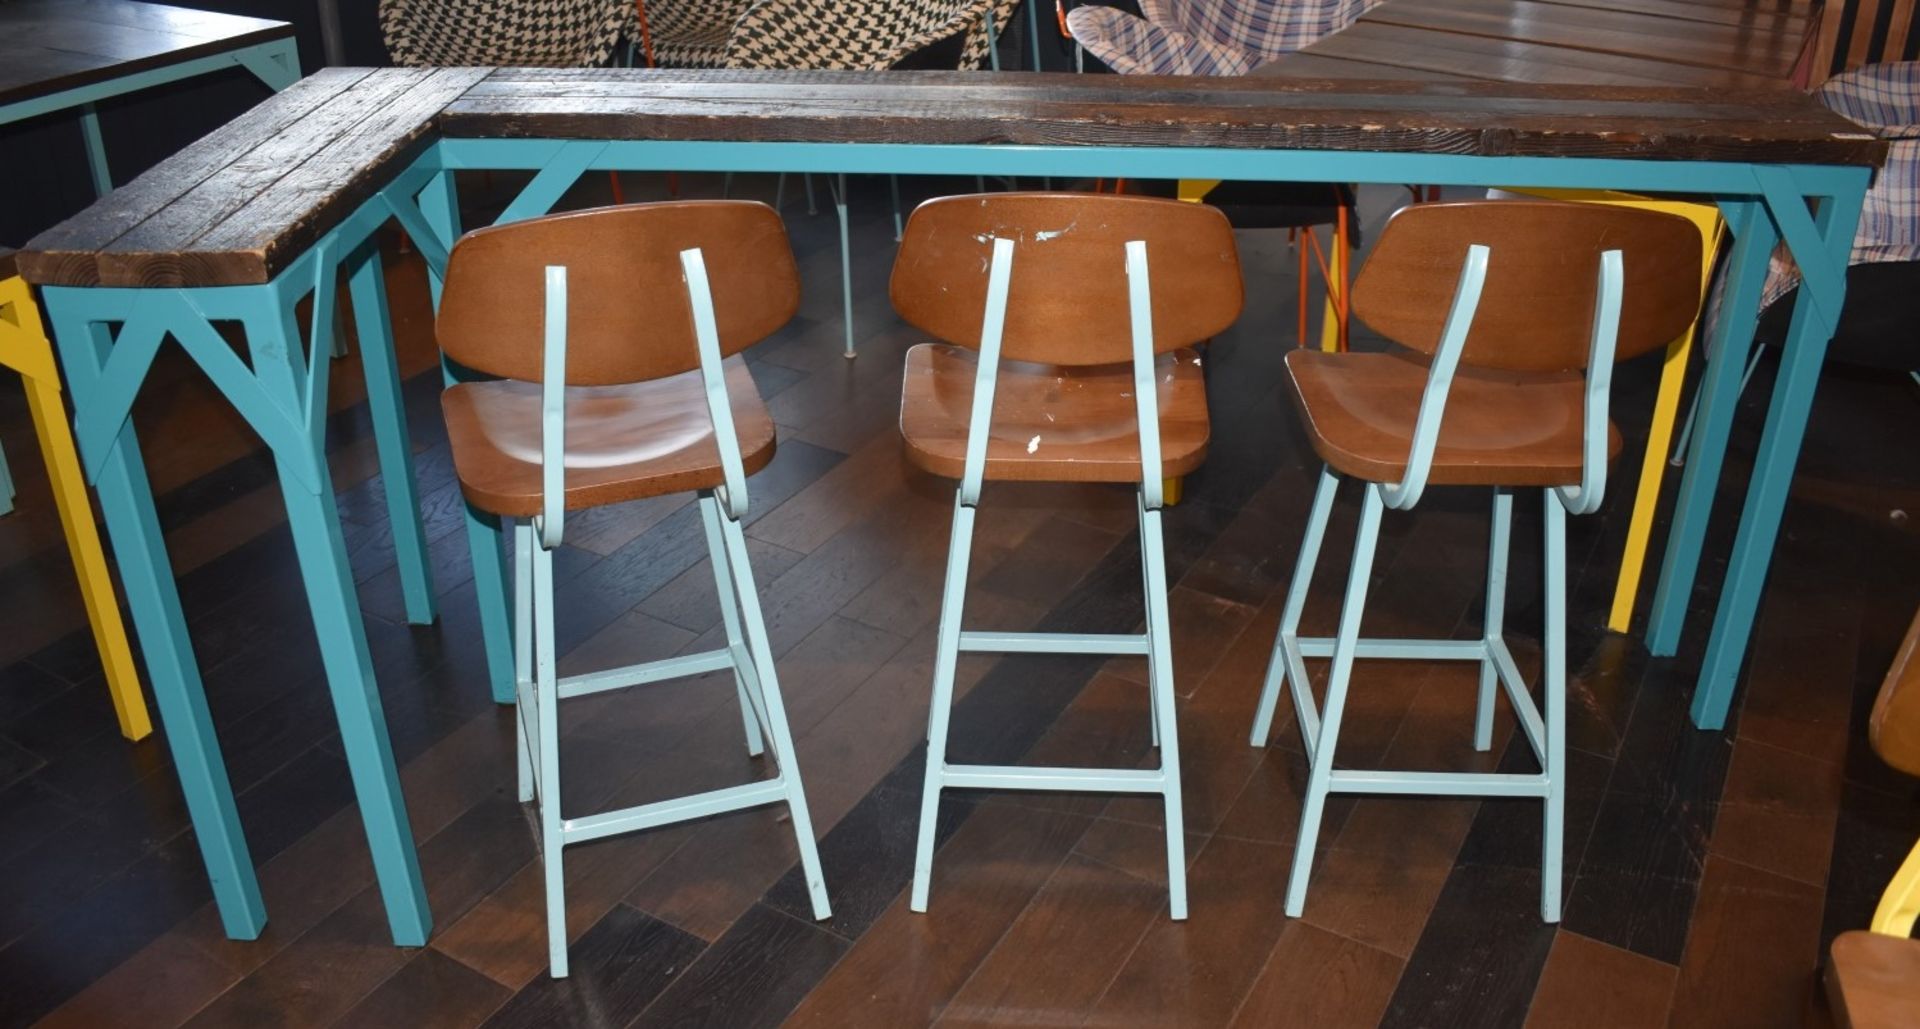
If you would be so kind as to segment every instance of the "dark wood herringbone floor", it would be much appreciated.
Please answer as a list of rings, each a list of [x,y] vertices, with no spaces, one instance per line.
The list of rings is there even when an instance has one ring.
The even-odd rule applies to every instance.
[[[1570,528],[1574,663],[1565,924],[1538,922],[1538,806],[1517,802],[1381,798],[1332,804],[1305,918],[1280,913],[1304,769],[1290,721],[1264,753],[1244,739],[1314,473],[1281,380],[1293,325],[1291,259],[1282,233],[1242,234],[1252,283],[1249,316],[1208,353],[1215,446],[1167,521],[1193,912],[1184,925],[1167,920],[1157,807],[1126,797],[960,795],[947,801],[930,913],[905,910],[950,487],[907,469],[894,432],[902,351],[915,340],[889,313],[882,286],[892,253],[882,191],[859,190],[854,210],[860,359],[842,360],[832,217],[787,207],[809,294],[800,320],[752,358],[782,435],[778,459],[754,481],[751,544],[818,829],[835,918],[810,920],[787,827],[771,809],[578,847],[566,864],[575,977],[547,979],[536,837],[513,797],[510,716],[489,702],[433,374],[416,374],[408,391],[443,617],[436,627],[404,625],[356,370],[337,372],[330,454],[437,928],[424,950],[391,947],[341,758],[270,464],[189,367],[164,360],[139,415],[151,462],[194,636],[271,917],[258,942],[223,939],[162,740],[128,745],[115,734],[19,399],[0,390],[0,427],[22,489],[19,511],[0,526],[0,1025],[776,1025],[1604,1025],[1751,1026],[1819,1024],[1815,977],[1825,939],[1865,922],[1880,887],[1920,830],[1912,783],[1877,766],[1863,740],[1866,705],[1920,593],[1920,452],[1909,444],[1920,407],[1904,380],[1836,371],[1823,386],[1735,721],[1724,734],[1691,731],[1685,709],[1731,525],[1717,526],[1682,657],[1662,661],[1600,628],[1637,475],[1636,446],[1617,468],[1605,511]],[[984,626],[1114,632],[1137,624],[1140,588],[1129,495],[1099,488],[988,487],[968,622]],[[670,498],[571,519],[560,564],[561,640],[573,670],[703,646],[718,622],[691,508]],[[960,759],[1126,765],[1149,760],[1143,669],[1127,659],[966,658],[953,743]],[[569,703],[562,756],[570,814],[717,786],[759,774],[740,746],[731,690],[712,678]],[[1382,633],[1467,635],[1478,622],[1486,518],[1483,494],[1435,489],[1417,511],[1387,519],[1367,626]],[[1342,737],[1342,762],[1525,768],[1506,719],[1490,756],[1469,747],[1472,670],[1363,664]],[[1521,504],[1509,627],[1524,660],[1537,664],[1538,511]],[[390,268],[406,370],[423,373],[433,361],[420,266],[400,258]],[[1770,371],[1745,402],[1721,503],[1737,505]],[[1643,436],[1654,367],[1623,368],[1616,410],[1630,438]],[[1308,619],[1330,626],[1341,572],[1333,560]],[[1368,191],[1372,223],[1405,193]],[[1342,555],[1350,503],[1327,552]]]

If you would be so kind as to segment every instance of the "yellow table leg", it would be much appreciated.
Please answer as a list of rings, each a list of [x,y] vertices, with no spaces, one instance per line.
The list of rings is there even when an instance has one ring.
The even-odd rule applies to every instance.
[[[1181,201],[1190,202],[1199,202],[1219,184],[1220,180],[1182,179],[1177,182],[1177,196]]]
[[[51,348],[25,281],[12,277],[0,282],[0,361],[22,374],[33,420],[65,534],[121,731],[131,741],[151,734],[151,724],[62,399],[60,383]]]
[[[1910,936],[1920,908],[1920,844],[1917,844],[1904,861],[1884,892],[1868,928],[1873,932],[1902,937]]]
[[[1657,506],[1678,409],[1685,371],[1698,322],[1667,347],[1638,488],[1607,624],[1609,630],[1625,633],[1629,630],[1650,537],[1653,516]],[[1630,207],[1678,215],[1693,223],[1701,234],[1703,257],[1701,273],[1702,295],[1706,293],[1717,248],[1726,230],[1718,209],[1714,204],[1695,201],[1662,199],[1608,190],[1527,189],[1508,191],[1556,199]]]
[[[1684,335],[1669,345],[1665,355],[1639,481],[1607,625],[1611,631],[1625,633],[1629,630],[1670,448],[1695,329],[1690,328]]]
[[[1345,278],[1346,249],[1340,228],[1336,227],[1328,246],[1328,260],[1325,272],[1327,287],[1327,296],[1323,310],[1320,346],[1324,352],[1337,352],[1342,349],[1340,337],[1340,318],[1336,301],[1336,294]],[[1310,228],[1304,231],[1314,231]]]

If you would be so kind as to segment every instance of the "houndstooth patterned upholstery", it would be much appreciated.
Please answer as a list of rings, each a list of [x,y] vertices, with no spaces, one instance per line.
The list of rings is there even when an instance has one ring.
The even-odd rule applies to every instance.
[[[380,0],[378,10],[385,44],[395,64],[410,66],[517,66],[588,67],[607,63],[628,19],[628,0]]]
[[[726,66],[728,42],[735,24],[751,5],[752,0],[639,0],[644,3],[654,64],[660,67],[687,68],[718,68]],[[627,38],[637,42],[641,39],[637,3],[628,3]]]
[[[966,36],[958,68],[970,71],[988,63],[987,15],[992,12],[997,27],[1007,25],[1019,0],[755,0],[736,24],[726,55],[729,68],[866,70],[886,70],[917,50],[963,32]]]
[[[1848,264],[1920,260],[1920,62],[1901,62],[1866,66],[1830,79],[1815,92],[1823,104],[1890,142],[1887,160],[1877,171],[1865,200]],[[1763,295],[1763,306],[1768,306],[1798,284],[1798,273],[1784,247],[1774,253]]]
[[[1348,25],[1382,0],[1139,0],[1145,20],[1114,8],[1101,6],[1078,6],[1067,14],[1068,27],[1077,42],[1119,74],[1243,75],[1267,60],[1304,47]]]

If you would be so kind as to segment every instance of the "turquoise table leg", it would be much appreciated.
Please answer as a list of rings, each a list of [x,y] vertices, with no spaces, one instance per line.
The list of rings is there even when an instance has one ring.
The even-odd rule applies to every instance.
[[[1806,211],[1798,190],[1784,197],[1769,189],[1770,211],[1793,248],[1805,280],[1794,309],[1773,396],[1758,453],[1691,712],[1697,728],[1722,729],[1743,662],[1827,346],[1838,320],[1844,291],[1845,271],[1861,206],[1866,170],[1861,169],[1859,190],[1822,198],[1810,234]],[[1762,174],[1786,174],[1784,169],[1761,169]]]
[[[233,939],[256,939],[265,926],[266,912],[209,711],[133,425],[126,420],[100,463],[95,485],[162,723],[225,931]],[[112,341],[106,329],[87,312],[88,290],[47,290],[46,304],[79,420],[86,421]]]
[[[103,136],[94,103],[83,104],[80,121],[87,153],[90,173],[97,196],[103,196],[112,191],[113,187]]]
[[[502,529],[498,519],[468,506],[465,510],[466,531],[475,578],[475,589],[493,697],[498,703],[511,704],[515,699],[515,680],[512,650],[512,626],[509,610],[509,588],[504,555]],[[420,209],[441,239],[442,246],[450,248],[459,235],[460,220],[453,173],[444,171],[434,177],[420,196]],[[437,309],[442,284],[437,272],[430,279],[431,292]],[[450,386],[457,379],[449,368],[445,379]]]
[[[338,723],[394,942],[405,947],[424,945],[432,922],[375,680],[357,596],[342,536],[334,497],[323,462],[318,486],[304,482],[287,456],[276,452],[276,466]],[[271,286],[257,289],[245,325],[255,373],[268,397],[290,411],[307,407],[307,364],[291,297],[279,297]],[[316,307],[333,302],[329,295],[316,297]],[[316,384],[312,393],[324,405],[324,391]],[[326,357],[310,367],[325,372]],[[322,441],[314,437],[308,444],[318,449]]]
[[[1723,202],[1721,206],[1733,239],[1726,284],[1708,350],[1708,361],[1699,389],[1697,424],[1691,443],[1649,617],[1647,646],[1655,656],[1673,656],[1677,651],[1722,468],[1722,463],[1739,400],[1742,371],[1756,330],[1760,297],[1771,255],[1778,238],[1760,200]]]
[[[16,490],[3,449],[0,449],[0,515],[11,513],[13,509]]]
[[[394,547],[409,623],[424,625],[435,621],[436,611],[413,462],[382,262],[376,243],[368,243],[350,271],[350,289],[368,395],[371,418],[375,434]]]

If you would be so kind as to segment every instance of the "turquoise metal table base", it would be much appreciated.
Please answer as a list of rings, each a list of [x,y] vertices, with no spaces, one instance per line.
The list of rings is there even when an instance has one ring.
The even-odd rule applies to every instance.
[[[243,68],[277,93],[301,78],[301,72],[294,38],[286,37],[216,54],[142,70],[101,82],[80,86],[0,106],[0,125],[76,108],[81,111],[81,125],[96,194],[104,195],[114,188],[96,108],[96,102],[161,85],[238,67]]]
[[[315,296],[313,338],[328,338],[339,257],[346,255],[409,618],[431,621],[432,601],[384,295],[369,235],[391,217],[406,227],[429,266],[436,303],[447,251],[460,230],[454,172],[527,169],[536,174],[498,219],[507,222],[546,213],[586,172],[702,171],[1181,178],[1595,188],[1716,195],[1735,234],[1733,281],[1707,372],[1706,391],[1654,608],[1652,647],[1668,655],[1676,648],[1729,432],[1743,348],[1725,343],[1751,334],[1768,252],[1784,238],[1808,282],[1795,314],[1694,708],[1695,723],[1710,729],[1722,725],[1794,467],[1817,373],[1844,289],[1844,264],[1870,170],[1857,167],[1281,150],[497,139],[442,139],[271,283],[259,286],[164,289],[54,287],[44,291],[75,399],[82,450],[97,481],[156,692],[228,932],[241,938],[258,934],[265,916],[210,721],[128,411],[161,338],[177,338],[274,451],[358,795],[396,942],[420,944],[430,926],[321,448],[327,361],[302,342],[292,305],[309,292]],[[515,690],[507,564],[499,522],[469,511],[467,525],[493,697],[510,704]],[[254,361],[250,370],[210,327],[227,319],[243,324]]]
[[[96,484],[155,696],[226,931],[232,938],[255,939],[265,925],[266,913],[224,766],[133,424],[132,404],[164,340],[176,340],[272,449],[339,727],[395,943],[423,945],[431,920],[382,710],[323,448],[331,348],[305,342],[331,339],[341,265],[349,270],[355,319],[365,345],[367,386],[408,618],[422,624],[435,618],[433,596],[379,256],[369,235],[386,219],[368,210],[348,220],[271,284],[207,289],[47,288],[42,292],[75,403],[77,439],[88,478]],[[231,321],[244,328],[250,361],[243,361],[213,326]],[[305,341],[294,314],[295,304],[311,294],[314,315]]]

